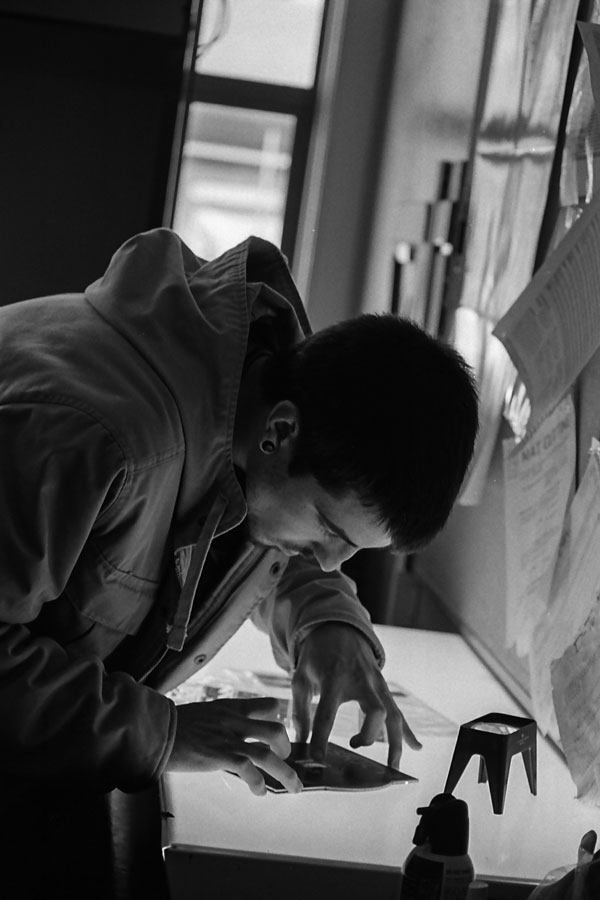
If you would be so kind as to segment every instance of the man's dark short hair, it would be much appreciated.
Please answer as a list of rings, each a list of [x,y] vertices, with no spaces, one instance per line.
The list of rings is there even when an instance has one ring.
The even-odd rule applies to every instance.
[[[478,426],[477,394],[471,369],[451,346],[433,337],[409,320],[389,314],[367,314],[339,323],[308,337],[274,361],[268,371],[266,385],[270,400],[290,399],[299,409],[300,429],[297,451],[289,469],[292,475],[312,474],[323,488],[338,497],[352,490],[387,530],[393,543],[401,551],[414,550],[428,542],[445,524],[465,476],[472,454]]]

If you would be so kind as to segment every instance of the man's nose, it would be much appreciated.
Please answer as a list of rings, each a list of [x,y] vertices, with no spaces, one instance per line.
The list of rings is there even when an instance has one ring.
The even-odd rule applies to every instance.
[[[319,547],[314,550],[314,554],[321,569],[326,572],[334,571],[355,554],[358,549],[347,545],[344,547]]]

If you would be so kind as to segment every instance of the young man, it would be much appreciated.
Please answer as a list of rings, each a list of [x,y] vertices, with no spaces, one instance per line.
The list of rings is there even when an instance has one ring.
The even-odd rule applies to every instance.
[[[362,316],[312,336],[299,298],[283,258],[273,246],[254,237],[210,263],[197,259],[172,231],[161,229],[134,237],[116,253],[105,275],[80,295],[49,296],[0,309],[0,730],[0,767],[5,776],[74,781],[128,791],[143,789],[164,771],[224,769],[237,772],[257,795],[265,792],[260,766],[294,792],[301,786],[285,760],[291,746],[284,728],[273,720],[272,700],[222,701],[175,706],[164,694],[208,661],[248,617],[269,632],[276,660],[292,673],[297,739],[311,739],[314,756],[322,755],[340,703],[356,698],[366,717],[351,746],[370,744],[384,725],[389,739],[389,763],[398,767],[403,739],[414,748],[420,745],[393,701],[382,676],[383,654],[366,612],[338,567],[359,548],[393,546],[408,551],[428,541],[445,523],[469,463],[477,427],[476,395],[468,369],[456,353],[408,323],[391,316]],[[321,697],[311,733],[310,700],[318,693]]]

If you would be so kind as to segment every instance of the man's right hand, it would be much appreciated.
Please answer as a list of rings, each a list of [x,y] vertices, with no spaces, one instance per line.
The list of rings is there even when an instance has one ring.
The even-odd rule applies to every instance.
[[[285,727],[274,719],[279,701],[268,698],[222,700],[177,705],[177,725],[175,741],[167,766],[167,771],[196,772],[223,770],[235,773],[246,782],[254,794],[263,796],[266,792],[265,781],[258,767],[275,778],[291,793],[302,791],[302,784],[296,772],[284,762],[292,749]]]

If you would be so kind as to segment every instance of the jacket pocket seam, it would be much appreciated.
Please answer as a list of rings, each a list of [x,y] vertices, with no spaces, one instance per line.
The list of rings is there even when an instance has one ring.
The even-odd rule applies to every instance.
[[[160,584],[160,578],[155,579],[147,578],[120,568],[110,561],[100,549],[93,539],[88,539],[88,547],[93,553],[95,560],[102,568],[105,574],[112,577],[126,588],[136,592],[153,589],[157,588]],[[126,582],[132,582],[130,585]]]

